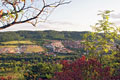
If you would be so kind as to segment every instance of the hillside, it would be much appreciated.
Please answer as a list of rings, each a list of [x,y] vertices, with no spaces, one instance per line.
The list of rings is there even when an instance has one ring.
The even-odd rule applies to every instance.
[[[82,39],[82,35],[88,32],[73,32],[61,31],[63,32],[55,31],[17,31],[15,32],[0,32],[0,42],[10,41],[21,40],[19,41],[24,40],[24,41],[27,40],[35,41],[44,39],[53,40],[78,40]]]

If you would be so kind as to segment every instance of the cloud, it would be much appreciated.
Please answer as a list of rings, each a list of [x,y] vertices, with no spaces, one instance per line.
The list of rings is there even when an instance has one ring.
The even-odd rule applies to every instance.
[[[48,24],[61,25],[76,25],[71,22],[61,21],[60,21],[49,21],[45,22]]]
[[[111,22],[115,23],[115,25],[119,26],[120,24],[120,13],[114,13],[110,15],[111,21]]]
[[[27,23],[23,24],[20,24],[12,26],[1,31],[0,32],[9,31],[16,31],[23,30],[38,31],[49,30],[64,31],[88,31],[91,29],[89,28],[88,28],[87,24],[85,25],[79,24],[78,22],[78,24],[70,22],[65,22],[67,21],[63,22],[65,21],[53,21],[49,20],[51,21],[47,20],[48,21],[40,23],[36,26],[38,27],[34,27],[30,24],[25,24]]]
[[[118,21],[114,21],[112,22],[119,26],[120,24],[120,20],[116,20]]]
[[[120,13],[116,14],[111,14],[111,16],[110,17],[114,19],[120,19]]]

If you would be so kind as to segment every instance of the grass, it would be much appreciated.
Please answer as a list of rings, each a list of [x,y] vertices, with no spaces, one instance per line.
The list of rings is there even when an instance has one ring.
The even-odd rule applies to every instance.
[[[16,48],[18,46],[12,45],[6,45],[4,46],[0,46],[0,48],[6,48],[4,47],[11,48]]]
[[[6,45],[15,44],[36,44],[30,41],[8,41],[6,42],[2,42],[0,43]]]
[[[19,45],[17,45],[18,43],[26,46],[25,47],[24,53],[33,53],[44,52],[46,50],[40,46],[38,46],[33,43],[29,41],[10,41],[6,42],[3,42],[1,43],[6,45],[0,45],[0,48],[10,48],[12,52],[12,49],[14,53],[15,52],[15,48],[19,47]],[[27,44],[29,45],[26,45]],[[30,44],[31,44],[31,45],[30,46]]]
[[[40,46],[36,46],[30,47],[32,46],[27,46],[27,48],[25,52],[27,53],[28,52],[32,52],[36,53],[39,52],[43,52],[45,50]]]

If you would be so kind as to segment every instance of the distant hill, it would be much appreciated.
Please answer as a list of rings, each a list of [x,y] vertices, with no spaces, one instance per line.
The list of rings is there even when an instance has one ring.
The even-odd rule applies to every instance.
[[[79,32],[71,31],[73,32],[67,31],[60,31],[62,32],[58,31],[53,31],[49,30],[47,31],[22,31],[8,32],[0,32],[0,42],[10,41],[21,40],[27,40],[36,41],[44,39],[53,40],[81,40],[83,35],[84,34],[89,32],[82,31],[84,32]]]

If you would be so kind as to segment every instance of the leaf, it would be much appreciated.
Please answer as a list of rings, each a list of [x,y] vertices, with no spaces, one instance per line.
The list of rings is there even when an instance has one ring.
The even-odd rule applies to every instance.
[[[108,49],[104,49],[105,52],[107,53],[109,50]]]
[[[106,16],[107,21],[109,18],[109,16]]]
[[[105,14],[109,14],[111,11],[110,10],[106,10],[105,13]]]
[[[25,0],[20,0],[23,2],[25,2]]]
[[[8,9],[7,12],[8,13],[10,13]]]
[[[0,15],[4,14],[3,13],[3,9],[1,10],[0,11]]]
[[[111,42],[114,42],[114,39],[110,39]]]

